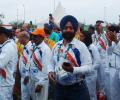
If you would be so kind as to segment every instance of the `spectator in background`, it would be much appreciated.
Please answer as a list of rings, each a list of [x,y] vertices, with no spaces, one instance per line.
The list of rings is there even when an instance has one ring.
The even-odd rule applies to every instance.
[[[60,29],[56,24],[53,28],[53,32],[55,32],[59,35],[60,39],[58,40],[62,40],[63,39],[62,34]]]
[[[119,41],[117,33],[119,32],[118,26],[112,25],[108,27],[107,34],[107,38],[109,43],[107,49],[107,53],[110,60],[109,61],[110,77],[110,100],[119,100],[120,98],[120,94],[119,96],[120,90],[120,39]]]
[[[60,39],[59,35],[55,32],[53,32],[53,26],[50,24],[46,24],[44,25],[44,29],[46,36],[46,37],[45,41],[51,49],[52,49],[56,42],[58,42]]]
[[[79,40],[80,40],[80,34],[83,29],[81,27],[79,22],[77,33],[76,31],[76,33],[75,38]]]
[[[23,31],[25,31],[29,33],[30,35],[30,29],[29,24],[25,23],[24,25],[23,23],[22,30]]]
[[[21,93],[21,81],[20,83],[21,79],[21,76],[19,70],[19,63],[18,61],[17,66],[16,70],[17,68],[15,79],[15,83],[13,91],[14,90],[13,92],[14,100],[19,99],[20,99]],[[21,31],[21,29],[16,29],[14,33],[15,34],[14,37],[15,42],[17,47],[18,59],[19,59],[22,53],[23,47],[24,47],[18,40],[18,36],[20,35]]]
[[[15,37],[17,38],[21,31],[21,29],[16,29],[15,32]]]
[[[90,25],[88,29],[88,30],[91,35],[94,34],[95,34],[95,27],[91,25]]]
[[[49,24],[50,24],[54,27],[55,22],[54,21],[53,15],[51,14],[49,14]]]

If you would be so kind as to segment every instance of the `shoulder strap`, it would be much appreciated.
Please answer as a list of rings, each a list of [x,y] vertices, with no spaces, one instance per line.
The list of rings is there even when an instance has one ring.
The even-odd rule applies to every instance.
[[[41,48],[37,47],[38,50],[41,58],[42,58],[42,52]]]

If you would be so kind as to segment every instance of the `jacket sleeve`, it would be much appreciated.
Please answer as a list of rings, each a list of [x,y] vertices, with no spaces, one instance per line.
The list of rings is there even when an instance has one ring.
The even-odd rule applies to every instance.
[[[78,74],[79,73],[84,74],[88,72],[91,72],[92,68],[92,60],[89,52],[86,46],[84,46],[86,45],[82,43],[80,49],[80,56],[81,62],[81,66],[77,67],[74,67],[74,71],[73,74]]]

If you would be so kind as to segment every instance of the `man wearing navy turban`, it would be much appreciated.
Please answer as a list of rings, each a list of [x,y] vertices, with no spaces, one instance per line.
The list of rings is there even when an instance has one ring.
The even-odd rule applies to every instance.
[[[63,18],[60,23],[60,27],[62,31],[63,40],[59,41],[54,47],[52,52],[52,62],[53,62],[49,68],[48,67],[49,74],[48,74],[50,81],[52,81],[56,83],[55,92],[55,100],[90,100],[89,93],[85,82],[84,75],[87,72],[91,71],[92,62],[89,51],[85,45],[85,44],[74,38],[75,36],[75,34],[78,28],[78,22],[76,18],[70,15],[68,15]]]
[[[62,33],[63,38],[64,38],[70,42],[71,40],[72,42],[72,40],[75,36],[75,34],[78,28],[78,22],[76,18],[70,15],[66,16],[62,19],[60,23],[60,27],[62,31],[63,35]],[[66,30],[65,29],[67,29],[67,33]],[[71,31],[71,29],[72,29],[72,30]]]

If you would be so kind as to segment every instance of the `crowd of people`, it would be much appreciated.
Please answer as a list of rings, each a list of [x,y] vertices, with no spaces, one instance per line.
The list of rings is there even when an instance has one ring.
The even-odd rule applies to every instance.
[[[54,19],[50,13],[49,18],[49,22],[44,24],[44,28],[39,27],[35,29],[31,32],[29,30],[28,24],[24,24],[21,29],[17,28],[12,28],[14,29],[9,30],[1,26],[0,29],[0,100],[120,100],[120,94],[119,96],[120,90],[120,27],[117,25],[107,24],[103,31],[102,23],[105,23],[100,20],[96,21],[95,26],[89,26],[87,31],[82,28],[78,21],[74,16],[70,15],[64,16],[61,20],[59,25],[55,24]]]

